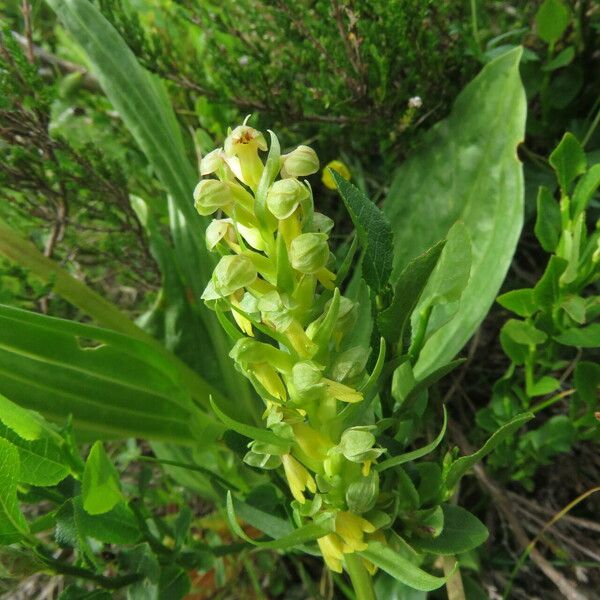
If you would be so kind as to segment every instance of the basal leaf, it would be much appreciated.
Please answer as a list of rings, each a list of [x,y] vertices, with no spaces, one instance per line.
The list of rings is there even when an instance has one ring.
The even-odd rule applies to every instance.
[[[17,448],[6,440],[0,438],[0,545],[8,545],[18,541],[28,533],[28,525],[20,510],[17,495],[17,488],[20,472],[19,456]]]
[[[516,154],[516,148],[524,136],[526,101],[519,75],[520,48],[492,60],[459,96],[448,119],[436,125],[426,136],[422,146],[398,170],[383,208],[390,219],[394,236],[394,266],[393,283],[408,262],[446,235],[455,222],[462,221],[469,232],[473,253],[471,277],[463,293],[455,316],[427,340],[416,365],[416,373],[422,375],[451,360],[473,334],[493,302],[510,264],[520,233],[523,217],[523,185],[522,168]]]
[[[83,0],[47,0],[66,30],[82,48],[103,90],[142,150],[169,195],[169,220],[177,264],[189,293],[185,295],[201,320],[207,343],[203,343],[201,352],[207,356],[214,354],[219,365],[222,386],[232,398],[250,400],[249,386],[235,370],[228,356],[230,345],[214,316],[204,307],[201,296],[215,263],[215,257],[208,252],[203,241],[206,222],[193,209],[192,193],[198,177],[187,155],[179,127],[167,94],[160,80],[143,69],[132,52],[116,30],[93,3]],[[210,375],[210,360],[205,374]]]
[[[331,174],[336,183],[342,199],[356,228],[359,241],[365,250],[362,266],[363,275],[369,287],[373,289],[375,293],[379,293],[387,284],[392,270],[393,248],[392,234],[389,221],[373,202],[360,190],[341,176],[335,170],[330,169]]]
[[[102,444],[99,440],[93,445],[87,458],[83,475],[82,489],[83,507],[89,515],[98,515],[109,512],[122,498],[118,472],[106,454]]]
[[[439,588],[446,583],[446,579],[433,576],[416,566],[391,548],[378,542],[370,542],[368,549],[359,553],[364,558],[368,560],[398,580],[414,589],[422,591],[432,591]]]
[[[512,435],[526,422],[530,420],[535,416],[531,413],[523,413],[516,416],[510,421],[498,429],[485,443],[480,449],[472,454],[461,457],[452,464],[446,475],[445,482],[448,489],[452,489],[463,475],[477,463],[496,448],[503,440]]]
[[[462,553],[480,546],[488,537],[488,531],[481,521],[468,511],[456,505],[443,504],[442,508],[444,517],[443,528],[439,536],[431,538],[416,538],[410,542],[418,550],[440,555],[453,555]]]
[[[22,407],[39,411],[49,418],[61,421],[72,415],[77,429],[91,432],[96,438],[122,436],[170,440],[189,445],[193,438],[191,430],[197,420],[198,427],[216,427],[212,434],[206,429],[202,429],[205,440],[215,439],[222,426],[194,407],[187,389],[183,387],[177,368],[145,342],[107,330],[7,307],[0,305],[0,392]],[[207,394],[214,388],[206,387]]]

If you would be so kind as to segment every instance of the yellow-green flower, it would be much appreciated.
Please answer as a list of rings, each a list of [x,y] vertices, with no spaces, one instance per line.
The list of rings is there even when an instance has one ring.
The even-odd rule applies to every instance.
[[[317,490],[315,481],[306,468],[300,463],[290,454],[284,454],[281,458],[290,490],[295,499],[303,505],[306,500],[304,493],[307,489],[314,494]]]

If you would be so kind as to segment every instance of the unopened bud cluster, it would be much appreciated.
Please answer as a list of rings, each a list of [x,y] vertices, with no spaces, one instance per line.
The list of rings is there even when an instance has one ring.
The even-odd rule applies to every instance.
[[[381,454],[370,426],[343,427],[348,407],[363,400],[362,390],[368,378],[365,368],[368,351],[347,341],[357,319],[357,305],[339,293],[328,239],[334,222],[314,210],[312,190],[303,178],[319,171],[318,155],[308,146],[301,146],[281,156],[278,139],[271,132],[271,144],[265,163],[259,154],[269,149],[262,133],[244,123],[230,132],[223,146],[207,155],[201,162],[202,179],[194,191],[195,208],[202,216],[217,214],[206,230],[206,246],[221,257],[202,296],[209,307],[219,312],[221,320],[232,316],[230,334],[235,327],[237,340],[230,355],[265,403],[264,423],[283,443],[274,444],[254,440],[244,460],[251,466],[266,469],[282,469],[294,500],[294,513],[298,522],[330,522],[331,533],[317,540],[329,568],[341,573],[345,554],[366,549],[368,540],[383,537],[368,517],[379,497],[378,473],[372,466]]]

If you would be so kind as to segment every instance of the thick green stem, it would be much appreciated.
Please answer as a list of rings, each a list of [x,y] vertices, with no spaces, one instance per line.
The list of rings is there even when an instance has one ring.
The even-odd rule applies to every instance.
[[[371,576],[368,572],[360,556],[354,553],[344,555],[346,567],[356,595],[356,600],[376,600]]]

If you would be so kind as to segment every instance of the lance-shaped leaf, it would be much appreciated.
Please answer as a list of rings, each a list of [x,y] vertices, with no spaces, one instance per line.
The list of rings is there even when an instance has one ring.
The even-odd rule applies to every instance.
[[[392,233],[388,219],[370,199],[360,190],[341,176],[334,169],[329,170],[335,181],[343,201],[356,228],[359,241],[365,250],[362,265],[363,276],[368,285],[378,294],[387,284],[392,270],[393,248]]]
[[[135,56],[116,30],[93,3],[83,0],[47,0],[66,30],[82,48],[103,90],[142,150],[169,195],[169,220],[177,265],[187,287],[187,297],[201,320],[207,341],[200,351],[207,356],[214,354],[219,365],[223,387],[232,398],[247,399],[250,392],[247,384],[234,369],[227,356],[230,345],[214,316],[203,305],[201,298],[203,290],[211,275],[216,260],[207,250],[203,241],[206,222],[193,210],[192,193],[198,178],[187,154],[176,118],[165,89],[160,80],[142,68]]]
[[[178,369],[164,359],[162,354],[143,342],[108,330],[12,308],[0,306],[0,392],[21,406],[37,411],[54,420],[63,421],[71,414],[77,428],[96,437],[139,437],[190,444],[194,441],[193,429],[209,443],[223,427],[195,408],[187,390],[181,386]]]
[[[461,220],[469,232],[473,249],[471,276],[454,317],[429,338],[422,349],[415,373],[422,375],[451,360],[472,335],[492,304],[509,266],[519,237],[523,218],[523,185],[522,168],[515,150],[524,135],[526,101],[518,70],[521,50],[516,49],[490,62],[459,96],[449,118],[439,123],[426,135],[422,147],[409,157],[396,174],[384,206],[394,233],[394,280],[410,261],[446,235],[456,221]]]
[[[513,434],[526,422],[530,420],[535,416],[531,413],[523,413],[516,416],[510,421],[498,429],[485,443],[480,449],[472,454],[461,457],[452,464],[447,473],[445,479],[445,483],[448,489],[453,488],[462,476],[478,462],[495,449],[500,443]]]

